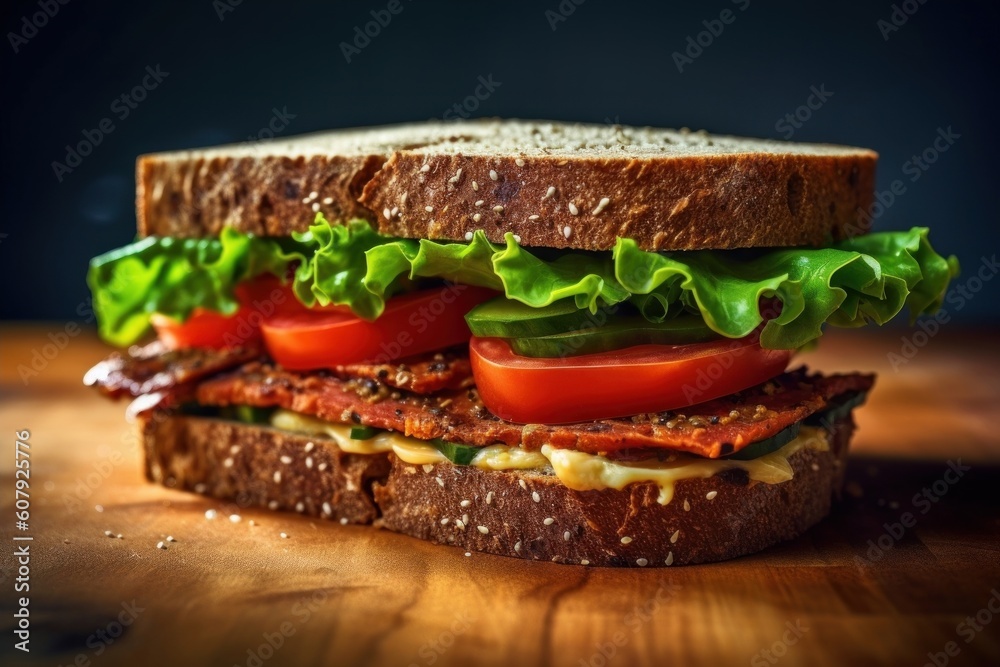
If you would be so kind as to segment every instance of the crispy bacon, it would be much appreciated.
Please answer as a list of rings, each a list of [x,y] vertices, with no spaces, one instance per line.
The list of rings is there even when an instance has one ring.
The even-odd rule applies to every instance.
[[[471,386],[473,382],[467,350],[463,348],[455,348],[438,353],[421,355],[395,364],[355,364],[338,367],[335,371],[336,376],[346,379],[363,378],[379,381],[389,386],[419,394],[430,394],[446,389],[457,389]]]
[[[201,383],[197,389],[197,400],[202,404],[219,406],[243,404],[265,407],[280,407],[339,423],[358,424],[393,430],[421,439],[441,438],[479,447],[498,443],[538,449],[545,444],[587,452],[628,454],[628,450],[649,448],[688,452],[712,458],[731,454],[756,441],[768,438],[828,406],[834,397],[870,390],[874,376],[857,374],[828,376],[808,375],[804,369],[785,374],[758,387],[684,410],[570,425],[521,425],[504,421],[491,414],[479,400],[475,389],[441,391],[432,396],[376,390],[367,382],[339,378],[320,373],[297,373],[280,370],[268,364],[253,362],[236,371]]]

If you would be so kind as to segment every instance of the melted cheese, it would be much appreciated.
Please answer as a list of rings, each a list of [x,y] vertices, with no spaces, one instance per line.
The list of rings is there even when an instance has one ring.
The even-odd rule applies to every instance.
[[[713,459],[679,456],[667,461],[653,459],[635,462],[615,461],[602,456],[544,445],[540,452],[502,445],[484,447],[472,460],[471,465],[484,470],[551,470],[566,487],[577,490],[623,489],[632,483],[651,482],[660,487],[659,502],[666,505],[672,500],[676,483],[688,479],[707,478],[727,470],[744,469],[752,481],[775,484],[791,480],[794,472],[788,460],[799,451],[805,449],[824,451],[829,449],[828,434],[822,429],[803,426],[798,437],[774,452],[753,460]],[[271,418],[271,425],[282,430],[329,437],[345,452],[355,454],[372,454],[392,452],[406,463],[413,465],[450,463],[449,459],[430,443],[385,430],[369,440],[355,440],[350,438],[351,427],[284,410],[277,410]]]
[[[559,449],[544,444],[541,451],[550,463],[555,474],[564,485],[575,490],[598,490],[608,488],[620,490],[633,483],[642,482],[653,482],[661,488],[658,500],[661,504],[667,504],[672,500],[676,483],[685,479],[708,478],[726,470],[741,469],[747,472],[750,480],[772,484],[778,484],[792,479],[794,473],[788,459],[801,449],[829,450],[826,432],[818,428],[802,427],[799,436],[776,451],[753,460],[744,461],[729,459],[722,460],[681,458],[671,461],[648,460],[637,462],[621,462],[573,450]]]

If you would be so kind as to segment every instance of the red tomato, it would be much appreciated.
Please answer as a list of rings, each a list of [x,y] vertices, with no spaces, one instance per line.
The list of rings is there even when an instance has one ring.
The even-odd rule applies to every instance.
[[[674,346],[642,345],[611,352],[560,358],[535,358],[516,355],[504,339],[472,337],[470,344],[470,360],[479,394],[487,408],[502,419],[516,422],[553,424],[588,421],[682,408],[733,393],[761,383],[783,372],[794,351],[762,349],[755,335],[743,339]]]
[[[290,313],[306,312],[310,310],[296,298],[290,286],[282,285],[280,280],[273,276],[263,276],[239,285],[234,290],[241,305],[234,315],[230,316],[197,307],[183,324],[161,314],[153,314],[151,321],[160,339],[171,349],[198,347],[216,349],[238,347],[260,341],[260,326],[263,320],[278,313]]]
[[[262,329],[265,345],[272,358],[285,368],[293,370],[328,368],[350,363],[369,362],[381,363],[466,342],[471,336],[463,317],[473,306],[496,295],[493,290],[461,285],[453,285],[395,297],[389,300],[382,315],[374,321],[365,320],[349,313],[326,312],[279,313],[264,322]]]

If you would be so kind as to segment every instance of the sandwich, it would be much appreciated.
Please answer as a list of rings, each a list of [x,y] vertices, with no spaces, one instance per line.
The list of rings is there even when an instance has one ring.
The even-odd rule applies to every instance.
[[[927,229],[869,234],[877,154],[860,148],[745,139],[683,130],[481,119],[344,130],[245,145],[144,155],[137,162],[138,241],[91,260],[88,278],[101,337],[120,349],[88,372],[84,381],[112,398],[124,397],[141,436],[146,477],[169,487],[255,507],[386,529],[464,550],[577,565],[647,567],[718,561],[748,554],[800,535],[828,514],[843,482],[854,412],[873,388],[873,375],[814,373],[795,362],[796,353],[817,344],[825,328],[884,324],[907,308],[911,318],[937,311],[959,265],[931,248]]]

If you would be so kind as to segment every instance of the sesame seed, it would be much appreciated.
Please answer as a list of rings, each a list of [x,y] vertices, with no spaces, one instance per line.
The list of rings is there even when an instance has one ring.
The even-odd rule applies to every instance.
[[[540,216],[538,215],[532,215],[528,217],[528,219],[534,221],[534,220],[538,220]]]
[[[425,211],[429,213],[432,212],[433,212],[434,208],[433,207],[428,205],[429,206],[425,206]]]
[[[490,170],[489,175],[491,179],[491,180],[496,181],[498,180],[498,175],[496,171],[494,170]]]
[[[683,504],[683,508],[685,512],[690,511],[691,507],[690,503],[689,503],[688,499],[685,499]]]
[[[537,503],[540,502],[540,497],[539,492],[535,491],[533,492],[532,493],[532,500]]]
[[[249,525],[252,527],[257,525],[256,521],[252,519],[249,521]]]
[[[310,470],[313,466],[313,458],[311,457],[306,457],[305,462],[306,467]]]
[[[405,192],[401,195],[400,200],[400,205],[401,205],[405,204],[407,199],[408,194],[409,193]]]
[[[515,242],[519,243],[521,242],[521,238],[520,235],[516,234],[513,234],[513,239],[514,237]]]
[[[602,212],[606,206],[610,203],[610,199],[604,196],[599,202],[597,206],[593,209],[592,214],[596,216]]]
[[[436,482],[443,488],[445,485],[444,481],[439,477],[436,477]]]
[[[519,485],[520,485],[522,489],[527,490],[527,486],[525,480],[521,479],[519,479]]]
[[[331,504],[328,502],[324,502],[322,506],[322,509],[325,515],[332,515],[333,512]]]
[[[460,529],[463,530],[465,529],[465,523],[460,519],[456,519],[455,522],[455,526]]]
[[[279,506],[279,504],[276,500],[272,500],[268,502],[268,509],[273,510],[277,510]]]
[[[811,465],[811,469],[815,472],[817,472],[821,469],[818,463],[813,462]]]
[[[238,454],[240,450],[240,446],[236,445],[232,445],[230,448],[230,454],[234,455]]]
[[[462,173],[462,169],[460,168],[459,168],[454,176],[447,181],[451,184],[456,184],[460,179]]]
[[[479,187],[477,181],[473,180],[472,182],[472,186],[474,191],[478,191]]]
[[[422,467],[423,471],[428,474],[433,471],[434,467],[433,464],[423,464]]]
[[[169,535],[164,539],[168,542],[177,542],[177,540],[172,536]]]
[[[555,520],[551,517],[550,517],[543,519],[543,524],[547,526],[553,524]]]
[[[305,507],[303,503],[304,502],[298,501],[295,506],[295,510],[300,513],[304,512]]]
[[[397,207],[393,207],[390,212],[390,216],[392,217],[396,217],[397,216],[399,212],[399,208]]]
[[[319,212],[321,207],[319,203],[317,202],[312,204],[311,208],[313,212]]]
[[[519,158],[515,159],[515,163],[518,167],[522,167],[525,166],[525,162],[522,158]]]
[[[714,491],[711,491],[706,494],[706,498],[709,500],[713,500],[717,495],[717,491],[713,490]]]
[[[159,541],[156,545],[156,548],[163,550],[167,550],[167,546],[163,541]]]
[[[579,210],[576,205],[572,202],[568,202],[568,207],[570,214],[575,216],[579,214]]]
[[[489,491],[485,499],[487,504],[491,504],[493,499],[494,491]]]
[[[464,556],[465,555],[467,557],[471,557],[471,552],[465,552]]]
[[[572,233],[572,229],[568,226],[564,226],[563,230],[563,234],[566,239],[569,239]]]
[[[106,537],[112,538],[114,537],[114,533],[111,533],[113,532],[109,530],[105,530],[104,533]]]
[[[493,207],[493,211],[498,213],[502,213],[504,211],[504,207],[502,205],[498,205]]]
[[[462,515],[462,521],[467,525],[470,523],[469,516],[467,513]]]
[[[285,539],[289,538],[288,537],[288,534],[285,532],[280,532],[279,534],[280,538]]]
[[[670,541],[672,544],[676,543],[678,539],[680,534],[680,530],[676,530],[672,535],[671,534]]]
[[[665,560],[665,565],[669,566],[673,564],[674,560],[674,557],[672,552],[673,551],[669,552],[667,557]]]
[[[620,540],[622,544],[626,545],[632,542],[634,538],[627,536],[621,538],[621,540]]]
[[[103,506],[99,504],[95,505],[95,510],[98,512],[103,512],[104,510]]]
[[[233,467],[234,461],[231,457],[227,457],[223,462],[224,467],[229,468]]]
[[[545,194],[542,199],[547,199],[551,197],[555,194],[556,190],[557,189],[553,186],[549,186]]]
[[[484,204],[484,200],[477,200],[474,204],[476,207],[480,207]]]
[[[430,166],[429,164],[425,164],[420,168],[420,172],[425,173],[426,173],[430,171]]]
[[[309,204],[311,200],[307,197],[305,199],[304,197],[301,201],[302,204]]]
[[[322,200],[324,205],[329,205],[333,203],[333,198],[331,197],[326,197]]]
[[[281,472],[276,470],[273,474],[273,480],[276,484],[281,482]]]
[[[449,518],[445,517],[440,520],[441,525],[446,525],[450,520]]]
[[[641,567],[644,567],[648,565],[648,560],[645,558],[640,558],[636,560],[637,565]]]
[[[215,519],[217,515],[217,511],[214,509],[210,509],[205,511],[205,518],[209,520],[211,520]]]
[[[346,517],[342,517],[339,521],[340,524],[343,525],[347,525],[349,522],[347,518]]]
[[[312,441],[308,442],[307,442],[304,448],[304,451],[308,453],[314,449],[315,445]]]
[[[292,459],[290,456],[284,455],[279,459],[283,464],[287,465],[292,463]]]
[[[460,504],[461,507],[466,508],[470,506],[471,505],[471,501],[466,499],[461,501]]]
[[[481,214],[477,213],[473,215],[473,219],[475,222],[479,222],[481,219]]]
[[[474,238],[474,233],[471,231],[467,231],[465,234],[465,239],[466,241],[470,241]]]
[[[488,527],[481,525],[480,525],[476,527],[480,533],[485,535],[489,533],[489,531]]]
[[[571,539],[572,535],[570,531],[565,531],[563,537],[564,537],[564,541],[568,541]]]
[[[520,540],[515,543],[514,548],[514,549],[516,553],[520,553],[521,551],[522,542]]]
[[[579,564],[585,566],[590,564],[590,561],[586,559],[582,559]]]
[[[204,494],[207,490],[207,485],[204,483],[199,483],[194,486],[195,493],[199,493]]]
[[[309,194],[309,199],[312,200],[318,198],[318,192],[316,191],[311,191]]]
[[[241,520],[241,516],[237,514],[232,514],[229,516],[229,520],[233,523],[239,523]]]
[[[325,471],[328,465],[326,462],[321,462],[317,467],[317,468],[320,472]]]

